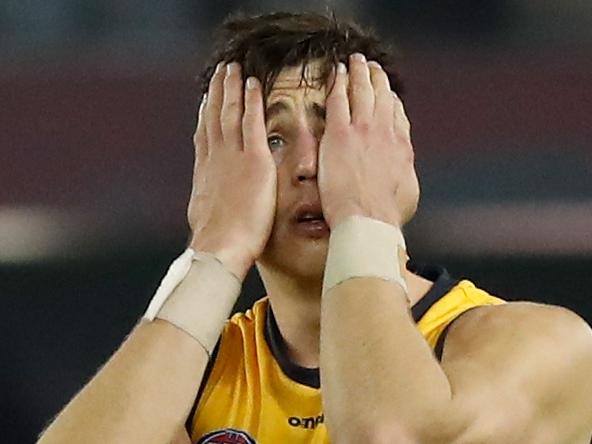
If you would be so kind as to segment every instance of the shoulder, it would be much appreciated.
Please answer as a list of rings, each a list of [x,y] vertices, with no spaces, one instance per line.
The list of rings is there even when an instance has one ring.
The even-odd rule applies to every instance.
[[[492,342],[499,338],[536,339],[538,344],[561,345],[571,344],[576,347],[582,347],[586,350],[592,346],[592,330],[585,320],[572,311],[559,306],[530,302],[508,302],[504,304],[480,306],[461,317],[454,324],[451,329],[450,340],[465,341],[471,340]]]
[[[444,350],[442,366],[458,390],[462,392],[464,388],[472,387],[470,392],[483,401],[481,405],[487,406],[490,420],[499,420],[499,424],[510,424],[514,422],[524,429],[524,424],[531,424],[533,430],[551,427],[559,437],[577,428],[589,427],[592,422],[592,385],[588,382],[592,369],[592,329],[583,319],[570,310],[557,306],[527,302],[510,302],[500,305],[478,307],[460,318],[451,327]],[[521,406],[522,422],[517,422],[520,417],[514,409],[507,409],[510,405]]]
[[[478,351],[479,356],[489,353],[502,357],[520,353],[525,357],[536,357],[542,362],[548,363],[578,356],[587,356],[592,363],[592,330],[585,320],[572,311],[558,306],[528,302],[509,302],[504,304],[479,306],[462,316],[452,325],[447,339],[444,359],[454,354],[459,356],[464,351]]]

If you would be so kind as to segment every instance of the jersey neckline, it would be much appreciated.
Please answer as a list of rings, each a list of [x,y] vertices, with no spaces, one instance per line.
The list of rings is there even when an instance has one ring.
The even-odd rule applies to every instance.
[[[285,375],[293,381],[312,388],[319,389],[320,383],[319,368],[309,368],[300,366],[292,362],[288,356],[286,343],[281,334],[271,307],[268,301],[265,316],[264,337],[272,355]],[[411,309],[413,319],[417,323],[433,305],[459,283],[459,280],[452,279],[446,269],[438,265],[419,264],[409,260],[406,266],[408,270],[434,283],[428,291]]]

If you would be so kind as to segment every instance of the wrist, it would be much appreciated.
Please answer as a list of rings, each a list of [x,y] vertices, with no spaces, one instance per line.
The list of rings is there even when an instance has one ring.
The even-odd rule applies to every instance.
[[[217,341],[221,331],[240,293],[241,283],[217,258],[206,252],[195,252],[192,248],[188,248],[173,262],[161,282],[144,315],[147,320],[152,321],[157,318],[167,321],[192,336],[210,356]]]
[[[214,243],[203,240],[199,240],[194,238],[190,244],[190,248],[197,252],[204,252],[212,255],[221,262],[225,269],[226,269],[233,274],[242,282],[245,278],[248,272],[252,266],[254,261],[242,252],[237,251],[236,247],[232,247],[224,245],[217,245]]]
[[[348,279],[360,277],[375,277],[398,284],[407,295],[407,287],[404,274],[406,258],[406,249],[404,237],[399,227],[379,220],[362,216],[350,216],[345,218],[337,225],[331,231],[323,284],[323,294]]]
[[[400,229],[401,227],[399,214],[396,211],[388,209],[384,209],[380,211],[369,211],[357,206],[352,205],[338,209],[340,210],[333,211],[331,215],[326,217],[327,223],[332,230],[350,217],[354,216],[371,219],[389,224]]]

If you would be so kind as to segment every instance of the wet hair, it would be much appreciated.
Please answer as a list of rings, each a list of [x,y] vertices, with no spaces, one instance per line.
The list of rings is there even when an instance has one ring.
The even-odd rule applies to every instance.
[[[227,18],[218,30],[217,42],[213,53],[206,66],[198,78],[201,94],[207,92],[209,82],[218,62],[237,62],[241,64],[244,79],[250,76],[255,76],[261,81],[265,97],[267,97],[280,71],[285,67],[302,66],[302,81],[305,82],[305,68],[309,62],[316,59],[320,60],[320,81],[326,83],[333,69],[340,61],[348,65],[349,55],[356,52],[363,53],[368,59],[380,63],[388,76],[392,90],[401,95],[402,85],[398,74],[395,69],[393,51],[386,45],[370,30],[364,29],[354,22],[338,20],[334,14],[300,13],[277,12],[256,16],[234,15]]]

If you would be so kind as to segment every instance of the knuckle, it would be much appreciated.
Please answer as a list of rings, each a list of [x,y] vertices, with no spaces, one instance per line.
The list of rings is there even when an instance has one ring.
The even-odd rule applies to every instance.
[[[397,94],[393,91],[391,91],[391,97],[393,101],[394,106],[396,109],[398,113],[400,113],[405,114],[404,107],[403,103]]]
[[[248,130],[254,127],[259,119],[260,119],[259,115],[253,109],[249,109],[247,108],[243,114],[242,117],[242,123],[245,130]]]
[[[236,86],[236,79],[234,76],[231,75],[227,76],[223,79],[223,81],[224,88],[227,92],[229,90],[234,91],[237,89]]]
[[[256,101],[252,99],[248,98],[245,98],[245,99],[242,111],[242,118],[245,119],[252,119],[257,115],[258,111],[258,105]]]
[[[220,83],[222,79],[220,74],[218,73],[217,73],[213,75],[210,81],[209,88],[208,96],[211,97],[211,93],[212,93],[214,89],[216,89],[218,84]]]
[[[395,106],[395,98],[391,92],[391,91],[389,88],[385,93],[383,97],[384,103],[387,104],[390,109],[393,110]]]
[[[206,141],[205,134],[201,131],[196,131],[193,136],[193,142],[196,148],[200,148],[205,147],[206,143]]]
[[[241,124],[242,124],[243,131],[246,132],[252,127],[252,124],[254,120],[253,116],[249,112],[245,112],[242,118]]]
[[[407,148],[408,149],[412,149],[412,146],[410,138],[405,134],[399,132],[395,134],[395,139],[397,143],[398,144]]]
[[[350,128],[349,124],[343,121],[336,121],[338,122],[334,122],[330,125],[327,125],[326,130],[340,137],[344,138],[349,136]]]
[[[221,124],[222,128],[233,128],[237,126],[240,122],[240,120],[235,116],[229,115],[225,115],[221,120]]]
[[[355,82],[351,87],[352,93],[354,96],[361,95],[366,92],[366,88],[367,89],[364,85],[359,82]]]
[[[231,97],[233,98],[227,98],[224,102],[224,111],[228,112],[231,111],[237,111],[238,109],[241,105],[241,101],[236,97]]]
[[[330,115],[332,110],[335,108],[338,108],[342,106],[341,104],[344,96],[334,92],[327,97],[326,102],[326,106],[328,110],[327,114]]]
[[[381,125],[380,128],[379,132],[380,136],[378,137],[382,137],[388,140],[392,140],[397,138],[395,130],[393,126],[389,124],[385,125]]]
[[[241,109],[241,105],[242,105],[241,101],[237,98],[231,98],[227,100],[224,103],[222,111],[223,114],[232,114],[237,113],[242,110]]]
[[[369,121],[368,121],[364,119],[357,122],[356,122],[355,126],[357,131],[363,134],[367,134],[371,132],[372,126]]]

